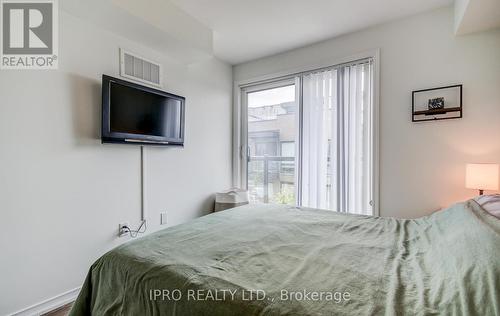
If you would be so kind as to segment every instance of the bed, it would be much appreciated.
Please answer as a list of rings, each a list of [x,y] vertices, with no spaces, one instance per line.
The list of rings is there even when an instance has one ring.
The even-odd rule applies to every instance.
[[[314,209],[272,205],[249,205],[205,216],[184,224],[162,230],[118,247],[104,255],[93,264],[70,314],[74,316],[83,315],[439,315],[500,315],[500,220],[488,213],[473,199],[419,219],[411,220],[352,215]]]

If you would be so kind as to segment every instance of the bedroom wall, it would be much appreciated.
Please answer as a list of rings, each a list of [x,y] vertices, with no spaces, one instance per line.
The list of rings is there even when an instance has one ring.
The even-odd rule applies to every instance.
[[[168,211],[168,226],[178,224],[207,213],[213,206],[213,193],[231,186],[231,115],[232,71],[230,66],[213,58],[189,65],[178,62],[165,55],[134,43],[60,11],[60,62],[58,71],[0,71],[0,225],[0,272],[0,316],[11,313],[80,286],[92,262],[109,249],[128,239],[116,237],[118,224],[127,221],[136,226],[140,219],[140,147],[117,145],[101,145],[100,140],[101,74],[118,75],[119,46],[164,64],[164,90],[187,97],[185,148],[146,148],[147,200],[150,232],[166,226],[159,226],[161,211]]]
[[[474,196],[477,191],[464,189],[465,166],[467,162],[500,162],[500,46],[500,29],[464,36],[454,37],[454,12],[452,6],[371,28],[316,44],[236,66],[233,75],[236,82],[293,69],[320,62],[338,59],[379,48],[381,57],[380,68],[380,215],[402,218],[413,218],[428,214],[437,209]],[[415,124],[411,122],[411,91],[458,83],[464,84],[464,119]]]

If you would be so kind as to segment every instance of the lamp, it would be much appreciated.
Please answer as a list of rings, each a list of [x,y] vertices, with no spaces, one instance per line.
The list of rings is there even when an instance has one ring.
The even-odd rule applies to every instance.
[[[498,190],[499,186],[499,164],[466,164],[466,188],[471,189],[475,189],[479,190],[479,195],[483,195],[484,190]]]

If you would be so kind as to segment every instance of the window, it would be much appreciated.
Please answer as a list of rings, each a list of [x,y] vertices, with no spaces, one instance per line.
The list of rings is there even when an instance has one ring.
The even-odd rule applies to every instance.
[[[277,156],[279,148],[279,141],[280,131],[272,131],[260,130],[259,132],[259,127],[255,127],[253,123],[249,123],[249,126],[253,129],[249,133],[248,137],[249,141],[249,145],[251,153],[254,153],[254,156]]]
[[[290,181],[289,182],[283,181],[282,184],[282,192],[287,191],[293,191],[293,186],[295,175],[295,159],[283,160],[280,167],[281,167],[280,172],[282,175],[282,179],[286,181],[287,177]],[[281,141],[281,157],[285,158],[290,157],[295,157],[295,141]],[[295,202],[294,200],[290,202]]]
[[[285,141],[281,142],[281,155],[285,157],[294,157],[295,155],[295,142],[293,141]]]
[[[242,144],[247,150],[247,155],[242,155],[242,185],[248,188],[252,202],[292,204],[358,214],[373,214],[374,180],[374,149],[373,60],[368,59],[302,74],[264,84],[250,85],[242,88]]]
[[[290,149],[290,145],[294,146],[296,134],[296,110],[295,85],[287,81],[280,85],[266,89],[259,89],[247,92],[247,125],[248,129],[247,138],[248,149],[247,162],[247,185],[251,202],[295,204],[295,155],[294,148]]]

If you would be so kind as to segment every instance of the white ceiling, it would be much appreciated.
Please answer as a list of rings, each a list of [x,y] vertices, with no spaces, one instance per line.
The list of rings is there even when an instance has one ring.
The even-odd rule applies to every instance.
[[[193,17],[167,0],[84,0],[65,0],[59,2],[60,8],[67,13],[87,20],[105,29],[170,56],[181,62],[190,63],[196,62],[213,56],[213,31]]]
[[[452,4],[453,0],[170,0],[178,7],[213,30],[214,46],[214,52],[217,57],[232,64],[236,64],[285,51],[389,21]]]

